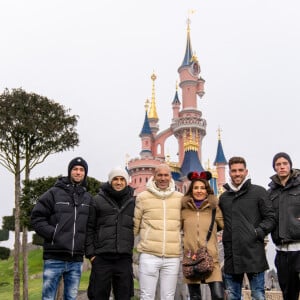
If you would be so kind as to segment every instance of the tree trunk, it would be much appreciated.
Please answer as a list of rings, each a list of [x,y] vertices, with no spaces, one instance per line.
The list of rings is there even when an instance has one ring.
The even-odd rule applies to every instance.
[[[15,174],[15,232],[14,253],[14,284],[13,299],[16,300],[20,300],[20,272],[19,267],[20,247],[20,200],[19,202],[20,196],[20,192],[21,188],[20,183],[20,165],[18,161]]]
[[[23,264],[23,300],[29,300],[28,291],[28,249],[27,245],[28,241],[28,230],[26,226],[23,226],[22,243]]]

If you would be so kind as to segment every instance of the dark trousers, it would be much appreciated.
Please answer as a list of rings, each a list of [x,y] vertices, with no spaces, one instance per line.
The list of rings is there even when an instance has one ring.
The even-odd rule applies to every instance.
[[[212,282],[208,283],[211,292],[211,296],[212,300],[223,300],[224,298],[224,290],[223,283],[221,282]],[[200,286],[200,284],[188,284],[189,293],[190,297],[190,300],[202,300]]]
[[[277,251],[275,259],[275,265],[277,269],[277,273],[280,287],[282,291],[284,300],[298,300],[300,289],[300,251]]]
[[[105,259],[100,256],[96,256],[92,263],[92,267],[88,289],[88,298],[92,300],[109,300],[111,292],[111,287],[113,288],[114,300],[129,300],[133,295],[133,280],[132,257],[124,257],[116,259]]]

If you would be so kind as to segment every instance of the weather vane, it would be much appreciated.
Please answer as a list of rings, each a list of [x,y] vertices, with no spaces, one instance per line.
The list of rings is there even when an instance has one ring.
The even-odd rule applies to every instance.
[[[188,28],[191,22],[190,18],[191,16],[192,15],[197,12],[196,11],[195,9],[189,9],[188,12],[188,17],[187,22]]]

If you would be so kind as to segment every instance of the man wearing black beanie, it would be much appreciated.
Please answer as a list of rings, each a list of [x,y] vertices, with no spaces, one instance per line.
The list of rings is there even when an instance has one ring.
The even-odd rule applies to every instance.
[[[87,161],[80,157],[76,157],[69,162],[68,169],[68,176],[59,178],[53,187],[52,187],[39,198],[31,214],[31,222],[34,229],[44,240],[44,246],[43,257],[44,261],[43,282],[42,300],[54,300],[61,277],[64,277],[64,299],[73,300],[77,299],[77,294],[80,281],[86,235],[86,229],[89,211],[89,207],[92,201],[92,196],[86,191],[86,180],[88,169]]]
[[[289,155],[284,152],[279,152],[274,157],[272,163],[274,169],[276,173],[271,178],[269,193],[275,212],[276,226],[272,233],[272,239],[276,246],[276,252],[275,263],[277,270],[280,287],[282,291],[284,300],[298,300],[300,289],[300,170],[292,168],[292,161]]]

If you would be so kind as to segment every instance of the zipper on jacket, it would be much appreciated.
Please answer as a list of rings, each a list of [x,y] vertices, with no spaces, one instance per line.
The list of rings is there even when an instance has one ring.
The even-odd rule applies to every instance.
[[[53,235],[51,244],[54,245],[54,240],[56,233],[58,225],[58,222],[55,227],[54,234]]]
[[[166,203],[165,199],[161,199],[163,200],[163,226],[164,230],[163,231],[163,249],[162,249],[163,251],[162,256],[166,255],[165,254],[165,249],[166,233]]]
[[[197,220],[198,218],[197,223],[197,244],[199,245],[197,245],[200,249],[200,232],[199,234],[200,229],[199,226],[200,228],[199,222],[200,224],[200,218],[199,209],[197,209]]]
[[[74,217],[73,232],[72,247],[72,258],[74,254],[75,235],[76,225],[77,209],[77,208],[75,205],[74,210],[74,215],[75,213]]]

